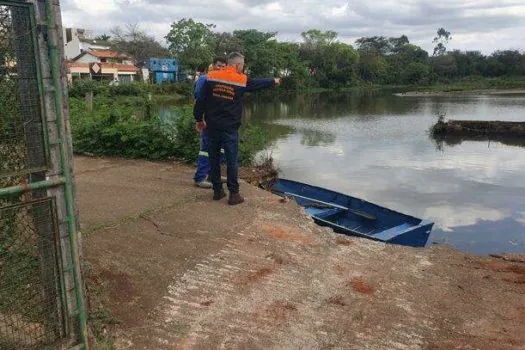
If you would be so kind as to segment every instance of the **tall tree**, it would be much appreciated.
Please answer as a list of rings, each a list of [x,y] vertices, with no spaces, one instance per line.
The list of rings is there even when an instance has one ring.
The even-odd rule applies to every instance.
[[[359,55],[355,49],[350,45],[343,43],[333,43],[326,46],[324,50],[324,59],[320,67],[322,75],[324,81],[320,81],[323,87],[343,87],[351,85],[354,81],[358,67]]]
[[[143,31],[138,24],[128,24],[123,28],[117,26],[111,30],[112,37],[110,42],[111,42],[113,48],[118,51],[123,52],[133,57],[136,61],[137,66],[143,66],[148,58],[153,57],[164,57],[169,55],[169,51],[158,42],[154,37],[150,36]]]
[[[224,32],[220,33],[214,33],[215,39],[215,51],[214,49],[215,54],[221,56],[225,56],[232,52],[245,52],[244,48],[243,43],[241,39],[228,32]]]
[[[377,52],[382,55],[388,55],[391,51],[391,43],[387,37],[381,36],[376,36],[372,37],[363,37],[356,40],[356,43],[359,51],[373,51]]]
[[[283,87],[295,89],[310,87],[313,81],[309,73],[308,67],[305,61],[300,58],[300,44],[294,43],[280,42],[277,49],[279,54],[278,67],[278,72],[283,78]]]
[[[433,55],[436,56],[441,56],[445,54],[447,49],[446,44],[452,39],[451,34],[448,30],[447,32],[444,28],[439,28],[437,32],[437,36],[433,39],[433,44],[437,44],[434,49]]]
[[[432,62],[432,66],[435,73],[441,77],[449,79],[456,78],[458,73],[458,68],[456,60],[454,56],[455,55],[447,54],[445,55],[440,55],[436,57],[433,57]]]
[[[515,50],[498,50],[492,53],[491,57],[505,66],[506,70],[505,74],[510,75],[522,74],[522,68],[523,58],[519,51]]]
[[[386,61],[388,62],[388,72],[385,77],[387,78],[382,83],[395,84],[406,83],[407,80],[414,84],[418,77],[425,78],[424,70],[421,69],[421,65],[428,66],[428,52],[418,46],[410,44],[405,44],[402,46],[397,48],[393,47],[393,53],[386,57]],[[413,65],[413,63],[417,63],[420,65]]]
[[[403,47],[409,44],[409,38],[405,35],[398,37],[390,37],[388,38],[383,36],[363,37],[356,40],[358,50],[370,50],[379,52],[382,55],[389,55],[397,52],[403,49]]]
[[[466,51],[454,50],[447,54],[454,57],[456,62],[457,68],[457,77],[465,77],[474,75],[478,75],[481,73],[480,69],[485,58],[479,51]]]
[[[333,31],[326,31],[324,32],[317,29],[311,29],[300,34],[302,35],[304,42],[300,48],[300,57],[306,64],[311,75],[314,76],[319,83],[323,82],[326,83],[326,75],[322,67],[326,67],[325,62],[325,51],[328,46],[337,42],[338,33]]]
[[[264,32],[253,29],[247,30],[237,30],[232,33],[242,43],[243,53],[246,58],[247,69],[250,74],[256,77],[271,75],[275,74],[279,57],[278,59],[279,54],[277,49],[278,45],[275,37],[278,32]]]
[[[388,40],[390,46],[390,50],[394,53],[396,53],[401,50],[407,45],[410,44],[408,37],[406,35],[402,35],[402,36],[395,38],[397,37],[390,37]]]
[[[418,84],[422,82],[425,82],[429,74],[429,66],[426,64],[418,62],[412,62],[405,67],[402,74],[402,80],[403,84]]]
[[[389,66],[384,56],[380,55],[378,51],[371,49],[373,50],[359,50],[359,72],[361,79],[362,79],[368,82],[377,83],[383,83],[387,82],[387,73]]]
[[[333,43],[337,40],[338,33],[334,31],[326,31],[324,32],[317,29],[310,29],[310,30],[300,33],[304,41],[305,46],[314,48],[317,47],[329,45]]]
[[[212,30],[216,25],[196,22],[192,19],[184,18],[171,25],[171,29],[165,38],[169,44],[169,49],[174,56],[180,59],[182,63],[188,67],[194,72],[200,67],[209,65],[213,59],[215,48],[216,38]]]

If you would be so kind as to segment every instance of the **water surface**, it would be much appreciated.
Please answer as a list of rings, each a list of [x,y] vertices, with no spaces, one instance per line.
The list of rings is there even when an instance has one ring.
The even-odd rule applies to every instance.
[[[255,99],[247,105],[245,118],[247,123],[258,123],[270,128],[276,140],[270,150],[280,169],[283,177],[331,189],[359,197],[411,215],[436,221],[429,243],[445,243],[462,250],[478,254],[505,252],[525,252],[525,148],[486,141],[464,141],[458,144],[437,144],[428,137],[428,130],[440,114],[452,119],[525,121],[525,95],[434,97],[396,97],[389,93],[357,94],[325,94],[289,96],[271,100]]]

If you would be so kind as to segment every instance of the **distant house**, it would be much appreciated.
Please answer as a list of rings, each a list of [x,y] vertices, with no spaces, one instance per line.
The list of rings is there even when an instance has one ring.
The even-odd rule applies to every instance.
[[[120,82],[131,82],[137,80],[140,70],[135,66],[133,61],[129,56],[110,50],[89,50],[82,53],[67,62],[68,72],[68,78],[71,82],[76,79],[82,79],[86,78],[98,80],[108,80],[106,81],[117,80]]]
[[[108,50],[111,48],[109,43],[103,41],[93,40],[93,31],[77,28],[63,28],[64,45],[64,49],[65,55],[66,60],[71,60],[78,56],[82,53],[86,51],[93,50]]]
[[[137,79],[139,72],[132,59],[124,54],[112,51],[109,43],[93,39],[93,31],[79,28],[64,28],[63,31],[65,56],[68,70],[68,78],[70,82],[76,79],[114,80],[121,82],[130,82]]]
[[[117,63],[124,64],[133,65],[133,60],[127,55],[110,50],[91,50],[84,52],[72,59],[72,61],[80,63],[96,63],[94,62],[103,63]]]

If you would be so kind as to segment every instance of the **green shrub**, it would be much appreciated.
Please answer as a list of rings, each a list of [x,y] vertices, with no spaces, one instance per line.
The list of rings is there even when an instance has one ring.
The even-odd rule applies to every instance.
[[[159,160],[176,157],[187,163],[195,163],[198,157],[200,142],[199,134],[195,129],[195,124],[192,107],[181,107],[176,109],[176,117],[172,120],[161,121],[157,115],[147,118],[137,117],[141,109],[147,111],[150,107],[146,98],[134,98],[128,97],[124,100],[102,96],[95,97],[93,112],[89,112],[83,99],[70,98],[70,115],[74,152],[100,155]],[[242,166],[247,166],[253,163],[256,153],[266,147],[270,139],[269,133],[262,128],[246,125],[240,129],[240,144],[239,161]]]
[[[177,109],[178,116],[175,123],[176,136],[174,141],[175,145],[175,155],[187,163],[195,163],[197,159],[200,146],[200,139],[199,134],[195,129],[195,121],[193,115],[192,108],[187,107]]]
[[[139,158],[155,160],[167,159],[174,156],[175,152],[174,141],[174,130],[167,125],[162,124],[158,117],[147,120],[132,119],[131,114],[113,106],[106,105],[98,106],[92,113],[88,113],[83,102],[73,100],[70,104],[71,125],[74,151],[78,153],[88,153],[98,155],[119,156],[131,158]]]
[[[127,84],[122,84],[111,86],[109,86],[108,93],[109,97],[120,96],[140,96],[148,93],[148,87],[144,85],[141,85],[137,83],[129,83]]]
[[[84,98],[87,92],[92,92],[96,95],[107,92],[109,86],[107,82],[105,83],[100,82],[88,79],[80,79],[76,80],[69,86],[68,91],[70,97],[79,98]]]
[[[188,81],[173,83],[165,83],[160,85],[154,84],[144,84],[139,82],[127,83],[123,83],[111,86],[108,81],[98,81],[86,79],[77,79],[69,87],[69,96],[75,98],[83,98],[87,92],[92,92],[98,96],[105,96],[109,97],[124,96],[132,97],[145,96],[149,93],[156,95],[168,95],[183,97],[193,97],[194,83]]]

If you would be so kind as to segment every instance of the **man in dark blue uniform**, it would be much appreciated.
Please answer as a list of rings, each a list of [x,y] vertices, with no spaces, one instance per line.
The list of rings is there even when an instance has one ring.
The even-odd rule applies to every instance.
[[[244,56],[238,53],[233,53],[228,56],[228,64],[225,68],[209,72],[202,88],[201,93],[195,104],[194,111],[197,131],[204,131],[209,141],[208,150],[211,167],[210,176],[214,191],[213,200],[219,200],[227,196],[223,188],[220,175],[220,165],[221,147],[225,152],[227,167],[227,186],[230,193],[228,204],[233,205],[244,203],[244,198],[239,194],[238,171],[239,131],[243,109],[244,93],[272,87],[280,84],[280,78],[254,80],[247,77],[244,73]]]

